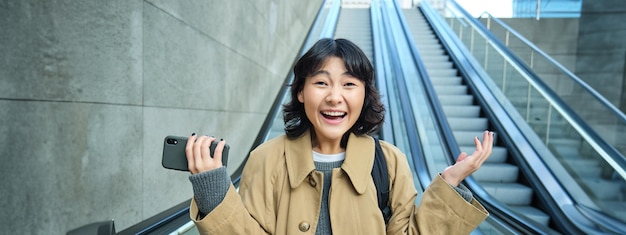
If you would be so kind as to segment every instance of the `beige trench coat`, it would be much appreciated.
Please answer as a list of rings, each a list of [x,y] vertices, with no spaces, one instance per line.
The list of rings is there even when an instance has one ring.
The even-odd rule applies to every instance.
[[[333,234],[468,234],[488,216],[488,212],[474,199],[469,204],[449,185],[438,174],[424,194],[420,206],[414,204],[417,195],[405,155],[392,145],[381,140],[381,145],[387,161],[391,186],[390,203],[393,214],[386,229],[383,218],[377,203],[376,189],[371,176],[375,147],[373,139],[368,136],[358,136],[351,134],[346,149],[346,156],[342,168],[333,170],[331,188],[329,192],[329,211]],[[310,135],[307,131],[302,137],[291,140],[284,135],[264,143],[252,152],[243,172],[239,192],[231,185],[224,200],[211,212],[200,220],[197,220],[198,210],[194,199],[191,204],[190,215],[201,234],[315,234],[322,197],[323,174],[315,170],[313,161]]]

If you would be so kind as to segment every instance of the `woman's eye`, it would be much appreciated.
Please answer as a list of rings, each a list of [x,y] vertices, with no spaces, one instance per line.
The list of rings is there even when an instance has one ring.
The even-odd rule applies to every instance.
[[[347,83],[343,86],[356,86],[356,84],[354,83]]]
[[[318,81],[318,82],[313,83],[316,85],[325,85],[326,83],[322,81]]]

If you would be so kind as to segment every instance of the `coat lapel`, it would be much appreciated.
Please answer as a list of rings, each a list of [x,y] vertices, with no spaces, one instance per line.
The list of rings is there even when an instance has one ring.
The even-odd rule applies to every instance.
[[[346,157],[342,166],[341,167],[349,177],[355,189],[359,194],[363,194],[367,189],[368,186],[371,181],[371,172],[373,167],[375,147],[373,139],[367,135],[362,135],[358,136],[350,133],[346,149]]]
[[[311,132],[307,131],[302,135],[295,139],[290,139],[286,138],[285,147],[285,153],[287,169],[291,188],[296,188],[315,168],[313,161],[310,133]]]
[[[371,171],[373,166],[374,156],[374,144],[373,140],[370,136],[350,134],[346,149],[346,157],[341,167],[348,176],[353,186],[357,193],[362,194],[366,191],[368,186],[371,181]],[[302,182],[315,168],[313,161],[310,132],[308,131],[301,136],[295,139],[290,139],[286,138],[285,147],[285,153],[287,169],[291,188],[297,188]]]

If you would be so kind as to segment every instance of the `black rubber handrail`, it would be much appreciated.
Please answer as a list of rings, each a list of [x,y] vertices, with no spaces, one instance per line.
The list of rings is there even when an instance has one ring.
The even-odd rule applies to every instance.
[[[159,234],[168,233],[163,230],[175,230],[189,221],[189,206],[191,202],[191,198],[154,216],[132,226],[121,231],[116,233],[118,235],[151,234]],[[97,235],[103,235],[102,233]]]

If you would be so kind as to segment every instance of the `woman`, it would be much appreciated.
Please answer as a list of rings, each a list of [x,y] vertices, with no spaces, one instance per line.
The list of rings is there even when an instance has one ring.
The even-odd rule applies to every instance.
[[[476,151],[470,156],[462,152],[456,163],[437,175],[424,194],[419,207],[413,204],[417,195],[405,155],[394,146],[384,141],[380,142],[388,166],[390,187],[389,202],[392,214],[387,225],[377,204],[376,188],[370,174],[373,166],[375,142],[368,134],[377,131],[383,121],[384,111],[374,84],[374,71],[366,56],[356,45],[345,39],[321,39],[294,66],[295,79],[291,87],[291,101],[284,106],[285,135],[272,139],[252,151],[243,173],[239,193],[232,185],[226,169],[221,165],[221,151],[225,142],[220,140],[213,159],[209,154],[208,146],[215,138],[192,135],[186,149],[194,195],[189,211],[201,234],[298,234],[303,232],[314,234],[467,234],[486,218],[487,212],[459,182],[477,170],[492,152],[493,133],[485,131],[482,143],[475,137]]]

